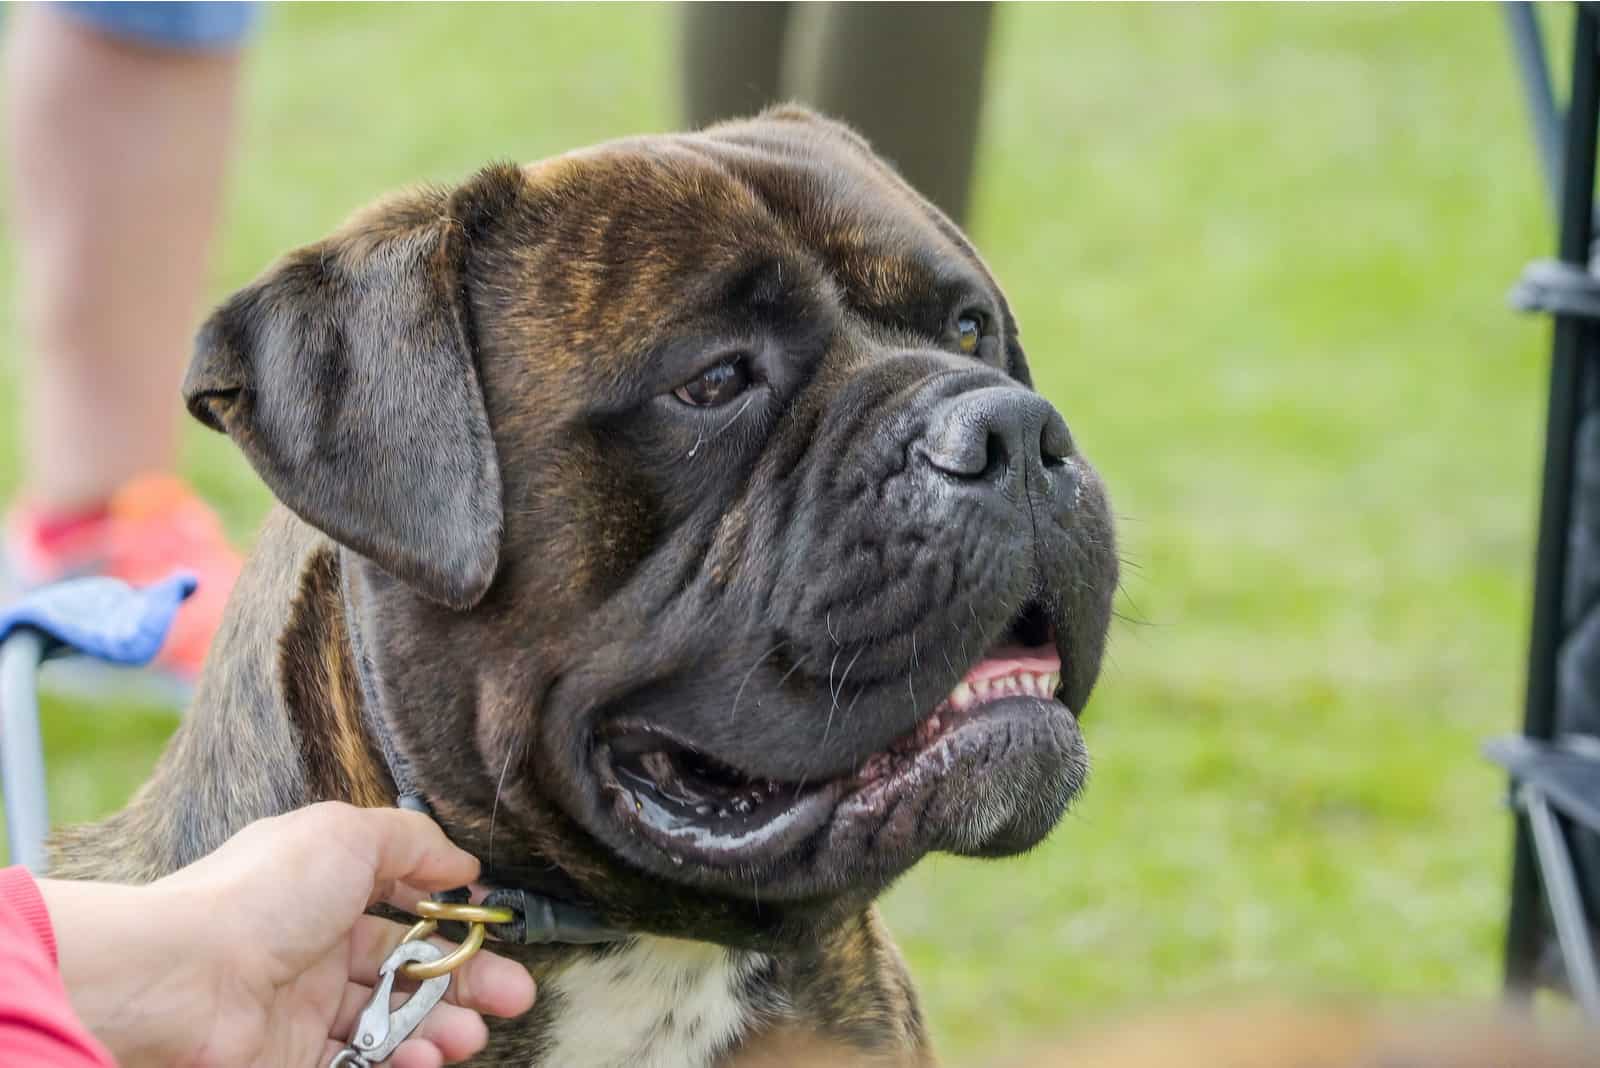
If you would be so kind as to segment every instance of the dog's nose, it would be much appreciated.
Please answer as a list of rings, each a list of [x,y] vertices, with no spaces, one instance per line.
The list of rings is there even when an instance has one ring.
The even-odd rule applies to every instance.
[[[1005,479],[1021,476],[1023,470],[1059,467],[1073,452],[1073,441],[1063,417],[1039,394],[1017,387],[990,387],[957,394],[938,403],[931,413],[921,451],[935,469],[960,480]]]

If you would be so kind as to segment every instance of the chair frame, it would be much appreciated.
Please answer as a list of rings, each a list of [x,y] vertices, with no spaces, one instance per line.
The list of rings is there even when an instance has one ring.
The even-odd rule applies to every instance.
[[[1523,729],[1521,735],[1487,745],[1488,756],[1509,770],[1515,825],[1510,902],[1505,943],[1505,986],[1509,996],[1522,1001],[1542,987],[1568,991],[1588,1017],[1600,1022],[1600,961],[1595,942],[1596,887],[1587,892],[1573,854],[1576,836],[1600,833],[1600,740],[1560,731],[1558,670],[1562,648],[1573,629],[1568,617],[1568,588],[1579,429],[1600,384],[1600,280],[1594,273],[1596,147],[1600,115],[1600,14],[1592,4],[1578,3],[1573,27],[1570,89],[1564,114],[1556,103],[1539,26],[1531,3],[1507,3],[1504,8],[1538,150],[1557,220],[1558,257],[1529,265],[1511,297],[1518,308],[1551,315],[1554,321]]]

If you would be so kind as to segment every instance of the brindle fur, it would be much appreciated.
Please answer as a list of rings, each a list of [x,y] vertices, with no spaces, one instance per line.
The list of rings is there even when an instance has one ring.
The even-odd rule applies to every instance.
[[[876,619],[905,617],[917,581],[867,595],[832,592],[814,574],[838,554],[872,553],[885,576],[934,561],[963,613],[992,630],[1019,609],[1026,581],[1043,582],[1065,646],[1063,692],[1080,712],[1098,670],[1117,567],[1108,510],[1093,469],[1078,458],[1076,509],[1025,532],[1030,571],[1004,581],[979,558],[1014,552],[971,518],[958,550],[937,541],[955,520],[886,540],[864,527],[857,546],[813,513],[819,496],[898,492],[910,439],[887,441],[881,469],[818,461],[877,426],[885,401],[931,374],[1014,388],[1031,383],[1013,316],[967,240],[842,126],[790,108],[695,136],[618,142],[526,167],[493,165],[454,191],[420,190],[369,207],[328,240],[291,254],[215,314],[202,332],[184,392],[195,415],[233,438],[279,498],[234,594],[193,705],[151,779],[120,814],[55,838],[55,871],[69,877],[148,881],[203,856],[249,822],[327,798],[371,806],[393,803],[394,785],[366,726],[345,613],[356,611],[397,738],[446,832],[485,862],[485,880],[584,898],[616,926],[765,954],[745,979],[753,1026],[718,1063],[751,1067],[807,1049],[828,1051],[832,1063],[931,1064],[924,1022],[907,972],[870,902],[909,861],[873,856],[860,870],[800,873],[827,891],[785,896],[687,882],[626,860],[561,798],[595,710],[649,699],[696,716],[696,684],[724,698],[756,670],[779,617],[789,649],[745,717],[689,723],[710,740],[781,764],[759,774],[803,781],[814,758],[852,767],[926,714],[904,671],[870,691],[871,715],[783,715],[785,693],[809,686],[811,712],[831,671],[809,659]],[[732,439],[707,444],[713,467],[685,463],[706,443],[649,417],[648,397],[668,393],[704,356],[661,341],[688,333],[722,343],[772,331],[808,355],[810,371],[757,458]],[[938,347],[954,284],[978,295],[995,320],[996,346],[982,365]],[[563,997],[550,992],[525,1019],[497,1025],[480,1065],[538,1064]],[[948,631],[920,635],[911,624],[911,660],[931,693],[959,679]],[[563,971],[618,947],[505,948],[554,992]],[[1013,841],[957,842],[963,852],[1007,853],[1030,844],[1054,818],[1043,800]],[[696,670],[715,641],[728,652],[719,674]],[[885,523],[878,503],[850,523]],[[873,656],[901,657],[898,632]],[[811,538],[782,550],[797,525]]]
[[[268,519],[228,609],[218,645],[234,654],[213,656],[193,709],[152,778],[123,810],[101,823],[63,829],[53,837],[52,876],[138,883],[156,879],[212,851],[246,823],[322,800],[377,806],[393,804],[394,787],[362,722],[360,697],[339,601],[337,545],[277,508]],[[841,1063],[903,1068],[933,1064],[915,988],[874,907],[868,908],[763,972],[750,1000],[767,1007],[765,1023],[722,1062],[728,1068],[790,1063],[800,1050]],[[561,1003],[542,997],[528,1016],[512,1022],[491,1021],[494,1037],[490,1050],[472,1064],[522,1066],[538,1063],[545,1029]],[[612,947],[501,947],[496,951],[522,961],[541,983],[578,955],[615,952]]]

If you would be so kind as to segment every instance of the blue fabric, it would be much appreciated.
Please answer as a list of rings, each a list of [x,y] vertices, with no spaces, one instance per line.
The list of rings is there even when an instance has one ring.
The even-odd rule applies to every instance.
[[[180,49],[225,49],[241,45],[257,23],[262,4],[253,2],[98,2],[94,0],[69,0],[57,6],[80,21],[108,34],[157,46]]]
[[[50,642],[46,655],[84,654],[117,664],[137,666],[150,662],[162,645],[181,602],[193,592],[198,582],[193,575],[181,572],[153,585],[138,590],[116,579],[97,577],[68,580],[35,589],[0,611],[0,643],[17,628],[28,627],[43,633]]]

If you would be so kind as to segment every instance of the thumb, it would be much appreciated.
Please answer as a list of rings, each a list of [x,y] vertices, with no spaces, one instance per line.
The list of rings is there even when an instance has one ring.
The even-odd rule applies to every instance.
[[[332,837],[348,854],[368,861],[372,875],[367,906],[389,898],[400,883],[425,893],[449,889],[467,884],[479,875],[479,863],[472,855],[451,844],[438,824],[424,814],[393,808],[358,808],[340,803],[322,803],[302,811],[309,829],[325,844]]]
[[[396,884],[402,883],[426,893],[464,886],[478,877],[481,868],[476,858],[451,843],[436,822],[424,814],[396,809],[359,809],[362,823],[375,848],[374,887],[369,905],[390,897]]]

